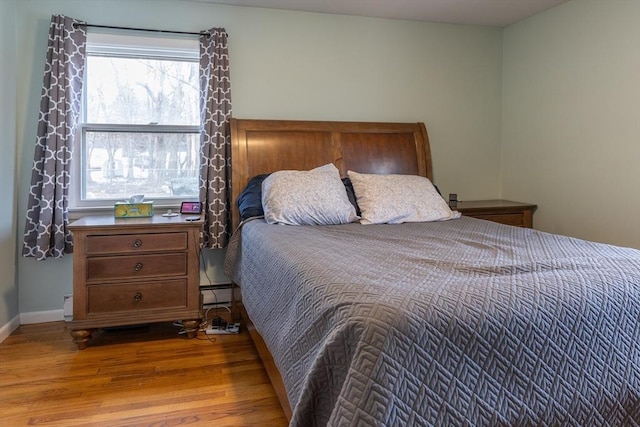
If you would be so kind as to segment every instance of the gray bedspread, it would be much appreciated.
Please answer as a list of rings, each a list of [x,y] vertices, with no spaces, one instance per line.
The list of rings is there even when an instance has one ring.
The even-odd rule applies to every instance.
[[[600,244],[463,217],[458,220],[433,223],[390,225],[293,226],[267,225],[262,219],[250,221],[234,234],[226,255],[225,271],[241,288],[243,304],[269,348],[282,375],[294,414],[290,425],[299,426],[636,426],[640,425],[640,251]]]

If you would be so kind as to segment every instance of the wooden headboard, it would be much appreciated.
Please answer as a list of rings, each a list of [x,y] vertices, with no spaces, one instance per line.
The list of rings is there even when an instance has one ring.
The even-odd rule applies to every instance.
[[[411,174],[424,176],[432,180],[432,171],[430,149],[427,131],[424,123],[343,122],[231,119],[232,193],[231,203],[233,228],[239,224],[239,216],[236,202],[240,193],[253,176],[283,170],[307,170],[333,162],[344,178],[348,170],[364,173],[389,174]]]

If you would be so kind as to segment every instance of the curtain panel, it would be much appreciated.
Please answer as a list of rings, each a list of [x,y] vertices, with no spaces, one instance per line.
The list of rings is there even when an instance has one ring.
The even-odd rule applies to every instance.
[[[203,204],[204,225],[202,246],[209,248],[221,248],[226,246],[231,231],[230,228],[230,133],[229,120],[231,116],[231,97],[229,71],[229,59],[227,47],[227,34],[224,28],[212,28],[200,36],[200,77],[201,149],[200,185],[199,192],[200,200]]]
[[[81,107],[82,88],[86,54],[86,23],[61,15],[54,15],[51,20],[34,158],[24,234],[23,255],[41,260],[50,257],[58,258],[73,251],[72,235],[68,229],[68,202],[72,155]],[[229,120],[231,116],[231,105],[227,35],[223,28],[214,28],[200,35],[200,69],[201,157],[199,197],[203,204],[204,225],[202,245],[206,248],[221,248],[226,246],[230,233],[229,227],[230,203],[230,139]]]
[[[41,260],[51,257],[57,258],[71,252],[73,247],[71,233],[67,228],[68,220],[68,198],[72,156],[75,136],[80,114],[83,79],[85,66],[86,28],[83,22],[61,15],[53,15],[50,25],[37,131],[37,135],[24,233],[23,256]]]

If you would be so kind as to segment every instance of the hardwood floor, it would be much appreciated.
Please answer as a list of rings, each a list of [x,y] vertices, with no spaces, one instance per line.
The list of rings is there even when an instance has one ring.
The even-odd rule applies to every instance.
[[[255,348],[246,329],[235,335],[206,335],[200,331],[196,339],[187,339],[177,334],[179,328],[170,324],[155,324],[140,328],[102,331],[93,338],[86,349],[79,351],[73,343],[64,322],[22,325],[0,345],[0,425],[8,427],[30,425],[65,426],[169,426],[182,425],[235,426],[286,426],[287,422]]]

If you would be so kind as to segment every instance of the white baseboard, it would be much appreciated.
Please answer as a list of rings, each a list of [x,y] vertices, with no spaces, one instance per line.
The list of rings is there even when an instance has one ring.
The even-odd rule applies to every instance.
[[[49,311],[22,313],[16,316],[0,328],[0,343],[4,341],[9,336],[21,325],[28,324],[45,323],[64,320],[64,310],[51,310]]]
[[[4,341],[6,338],[10,336],[12,332],[16,330],[20,325],[20,315],[17,315],[6,324],[1,327],[0,328],[0,343]]]
[[[64,312],[62,308],[58,310],[42,311],[38,312],[20,313],[20,324],[25,324],[44,323],[64,320]]]

